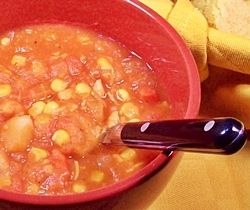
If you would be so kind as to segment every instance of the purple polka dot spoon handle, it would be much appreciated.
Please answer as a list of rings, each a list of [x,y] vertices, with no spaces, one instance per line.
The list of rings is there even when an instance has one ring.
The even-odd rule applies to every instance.
[[[176,120],[172,120],[153,122],[148,122],[130,123],[119,125],[107,130],[103,137],[102,143],[116,145],[125,145],[136,148],[150,149],[169,150],[167,151],[175,150],[210,153],[225,154],[233,154],[242,148],[246,142],[247,136],[243,123],[233,118],[217,118],[213,119],[196,119]]]

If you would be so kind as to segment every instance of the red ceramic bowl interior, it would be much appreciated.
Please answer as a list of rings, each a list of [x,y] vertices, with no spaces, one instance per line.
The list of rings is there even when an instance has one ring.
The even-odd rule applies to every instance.
[[[154,12],[137,1],[129,0],[41,0],[10,0],[6,1],[0,0],[0,33],[16,28],[31,24],[42,23],[68,23],[75,24],[89,28],[114,39],[120,42],[136,53],[156,71],[158,76],[157,81],[165,92],[165,96],[172,106],[172,118],[191,118],[196,117],[199,108],[200,98],[200,84],[196,66],[190,52],[174,29],[159,16]],[[80,194],[57,196],[44,196],[17,194],[0,190],[0,199],[16,202],[31,204],[48,205],[68,204],[92,201],[109,197],[117,194],[133,187],[150,177],[166,164],[168,160],[175,157],[173,157],[162,154],[145,167],[132,176],[120,182],[101,189]]]

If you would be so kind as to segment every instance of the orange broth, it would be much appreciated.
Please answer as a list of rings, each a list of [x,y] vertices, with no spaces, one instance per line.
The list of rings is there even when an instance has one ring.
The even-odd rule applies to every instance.
[[[42,24],[4,33],[0,38],[0,163],[0,188],[6,190],[29,194],[54,194],[77,193],[99,188],[126,178],[151,161],[159,152],[147,151],[124,147],[104,146],[99,141],[99,137],[106,129],[119,123],[166,119],[169,112],[169,106],[167,102],[160,99],[154,73],[144,61],[120,44],[111,39],[91,31],[74,26]]]

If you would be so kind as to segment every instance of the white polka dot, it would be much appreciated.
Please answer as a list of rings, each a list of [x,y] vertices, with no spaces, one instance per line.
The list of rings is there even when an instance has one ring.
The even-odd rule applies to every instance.
[[[150,123],[148,122],[146,123],[145,123],[141,126],[140,130],[141,132],[145,132],[148,127],[149,127]]]
[[[210,120],[212,121],[207,122],[205,126],[204,127],[204,131],[208,131],[212,129],[215,124],[215,121],[214,120]]]

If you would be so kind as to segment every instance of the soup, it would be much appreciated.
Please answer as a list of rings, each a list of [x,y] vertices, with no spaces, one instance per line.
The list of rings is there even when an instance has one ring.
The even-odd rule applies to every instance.
[[[57,194],[78,193],[99,188],[114,183],[131,175],[155,158],[158,152],[141,150],[124,147],[107,146],[100,143],[100,135],[107,129],[120,123],[153,120],[167,119],[170,107],[166,101],[161,99],[160,91],[155,81],[155,75],[149,66],[133,53],[120,44],[109,38],[88,30],[76,26],[43,24],[32,26],[5,33],[0,38],[0,159],[0,189],[29,194]]]

